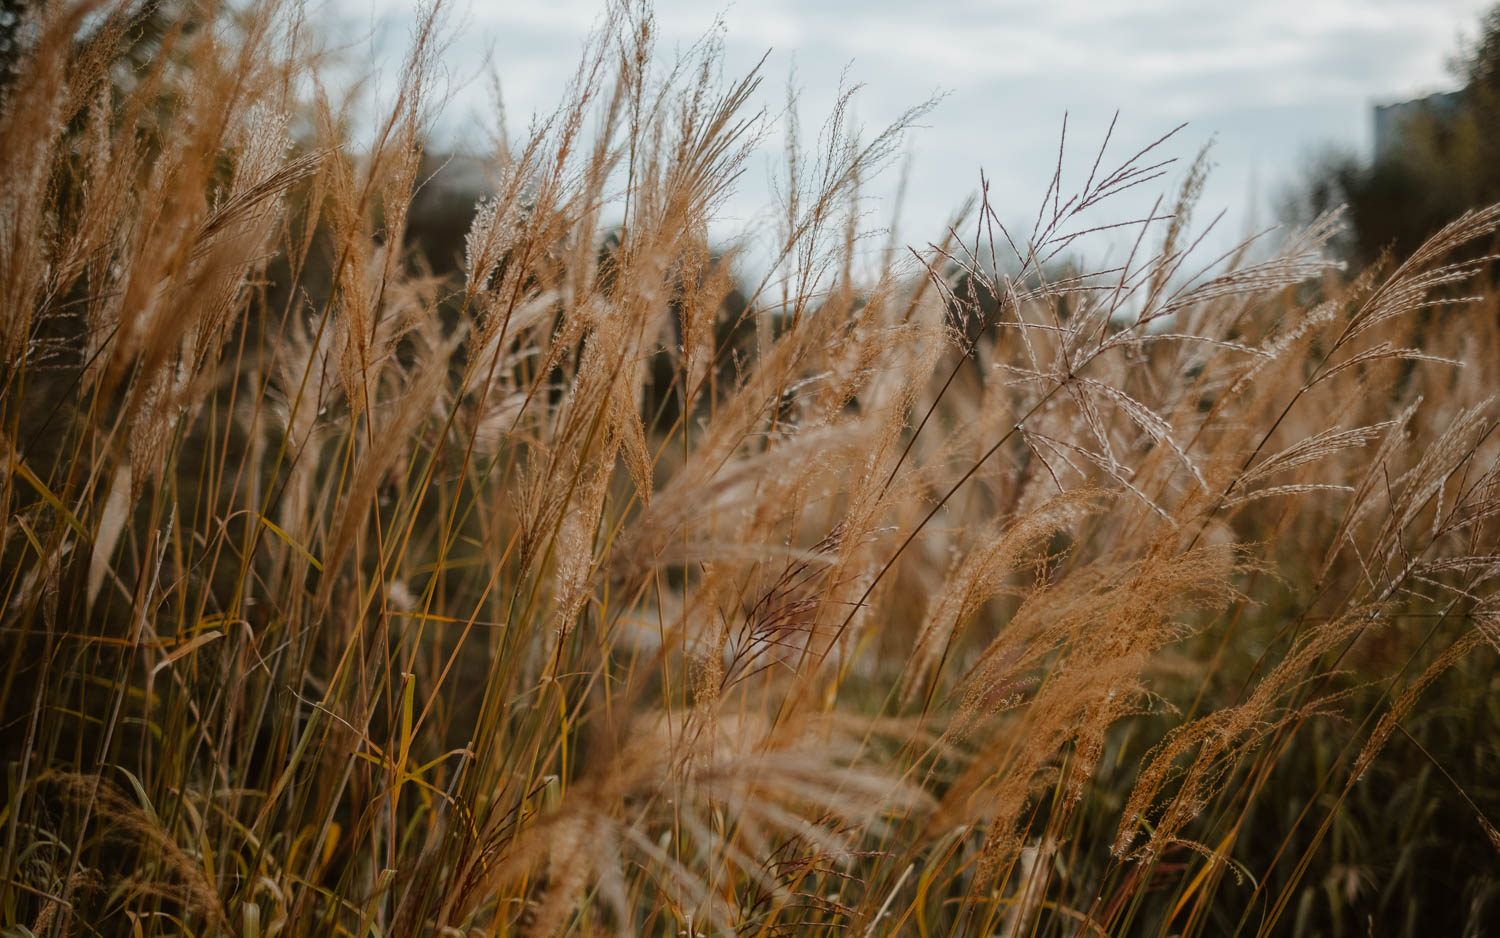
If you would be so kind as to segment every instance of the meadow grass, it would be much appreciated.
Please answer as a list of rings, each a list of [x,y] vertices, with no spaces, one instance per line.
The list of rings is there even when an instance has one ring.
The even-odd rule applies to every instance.
[[[1480,934],[1500,917],[1500,684],[1500,571],[1499,308],[1488,284],[1500,207],[1462,215],[1409,256],[1346,272],[1326,259],[1337,216],[1211,258],[1189,222],[1207,162],[1172,166],[1172,134],[1131,155],[1101,135],[1080,186],[1058,169],[1028,231],[1005,227],[986,190],[926,249],[887,249],[871,272],[859,192],[898,153],[921,105],[881,133],[860,135],[843,94],[813,141],[790,125],[768,273],[745,283],[706,232],[770,125],[755,107],[761,74],[725,78],[714,38],[659,62],[649,8],[614,5],[601,21],[557,110],[484,154],[493,194],[476,205],[456,275],[406,234],[437,103],[443,11],[422,13],[398,85],[366,147],[350,143],[351,104],[318,81],[329,57],[298,5],[54,3],[35,12],[0,113],[0,710],[6,797],[0,811],[0,925],[15,935],[1059,935]],[[1112,215],[1120,192],[1180,180],[1143,219]],[[1080,260],[1123,230],[1130,249],[1103,269]]]

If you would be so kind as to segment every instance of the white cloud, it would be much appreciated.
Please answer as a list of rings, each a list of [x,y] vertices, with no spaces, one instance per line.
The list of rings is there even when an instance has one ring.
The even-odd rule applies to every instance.
[[[1185,119],[1192,123],[1172,152],[1187,162],[1205,140],[1217,133],[1216,163],[1204,202],[1230,209],[1229,236],[1240,233],[1253,213],[1251,185],[1269,190],[1295,174],[1309,151],[1325,144],[1365,146],[1371,102],[1424,93],[1452,84],[1444,66],[1464,32],[1473,33],[1486,0],[1259,0],[1236,5],[1187,0],[988,2],[966,0],[917,6],[885,0],[761,0],[718,7],[688,0],[666,0],[655,5],[659,51],[684,48],[723,16],[727,75],[749,69],[770,46],[763,102],[775,113],[783,104],[785,78],[795,60],[806,133],[816,128],[846,66],[851,80],[865,84],[854,113],[869,127],[881,126],[937,89],[949,94],[915,137],[905,235],[918,242],[934,237],[953,206],[977,186],[980,165],[990,172],[995,200],[1028,215],[1051,173],[1062,115],[1067,110],[1075,153],[1090,155],[1116,107],[1123,113],[1112,151],[1122,155]],[[576,63],[581,41],[605,7],[593,0],[547,0],[541,3],[474,3],[454,49],[454,76],[478,74],[485,48],[493,49],[513,125],[556,105]],[[764,202],[770,162],[747,173],[745,191],[725,208],[742,219]],[[484,102],[482,81],[453,96],[459,124]],[[389,0],[380,11],[395,22],[410,14],[402,0]],[[871,190],[877,197],[894,189],[894,176]]]

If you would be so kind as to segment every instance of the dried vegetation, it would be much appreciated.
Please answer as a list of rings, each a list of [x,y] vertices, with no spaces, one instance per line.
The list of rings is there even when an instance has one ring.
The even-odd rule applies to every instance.
[[[0,120],[0,605],[5,803],[0,813],[0,922],[17,934],[458,935],[1167,935],[1330,933],[1379,910],[1398,930],[1418,872],[1369,860],[1367,783],[1423,803],[1379,833],[1400,846],[1433,838],[1480,864],[1448,874],[1457,902],[1429,913],[1476,932],[1499,914],[1497,863],[1493,664],[1500,647],[1500,444],[1493,384],[1500,326],[1487,274],[1500,208],[1465,214],[1409,256],[1348,277],[1324,260],[1334,216],[1269,248],[1202,258],[1186,222],[1204,164],[1144,219],[1110,217],[1117,193],[1167,182],[1169,138],[1122,160],[1106,134],[1081,188],[1057,173],[1029,232],[1007,229],[985,193],[937,244],[862,266],[859,188],[888,162],[920,109],[862,142],[841,99],[810,147],[791,129],[769,274],[740,287],[706,227],[767,130],[755,75],[724,79],[713,38],[661,65],[647,9],[616,6],[600,25],[558,110],[488,156],[493,196],[477,205],[458,276],[433,275],[405,230],[435,104],[442,16],[420,21],[398,90],[368,148],[349,143],[347,106],[316,81],[323,55],[297,7],[54,2],[29,19]],[[1103,270],[1068,261],[1123,228],[1132,247]],[[1413,792],[1379,772],[1417,753],[1438,780]],[[1468,727],[1467,762],[1446,765],[1421,744]]]

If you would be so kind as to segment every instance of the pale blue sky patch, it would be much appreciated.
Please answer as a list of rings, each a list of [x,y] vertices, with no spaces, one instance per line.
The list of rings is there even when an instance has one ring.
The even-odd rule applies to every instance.
[[[1485,0],[1255,0],[1237,5],[1180,0],[929,3],[763,0],[726,6],[670,0],[655,5],[659,55],[686,48],[722,17],[726,79],[749,69],[769,49],[761,101],[771,114],[782,110],[787,77],[795,66],[804,134],[813,134],[835,98],[841,75],[863,86],[854,111],[867,136],[936,92],[944,99],[907,141],[911,171],[899,238],[920,245],[939,237],[944,219],[976,188],[983,167],[1002,218],[1030,219],[1052,174],[1063,113],[1068,112],[1071,182],[1079,186],[1114,111],[1121,113],[1110,155],[1120,158],[1184,120],[1190,123],[1167,151],[1180,161],[1166,180],[1095,219],[1102,223],[1145,212],[1153,194],[1171,188],[1203,143],[1214,138],[1213,171],[1195,219],[1205,222],[1223,208],[1227,217],[1211,246],[1226,246],[1257,224],[1273,222],[1273,201],[1319,150],[1337,146],[1368,153],[1372,105],[1457,86],[1446,67],[1462,36],[1474,36]],[[522,3],[476,3],[451,14],[458,28],[446,63],[453,86],[439,129],[455,143],[481,143],[474,122],[488,119],[483,56],[492,51],[513,133],[523,131],[530,114],[555,108],[578,59],[584,38],[605,7],[595,0],[548,0]],[[756,221],[769,206],[769,179],[781,166],[774,132],[714,231],[723,238]],[[400,0],[385,0],[371,13],[343,7],[351,31],[374,26],[376,61],[398,59],[414,7]],[[876,226],[888,219],[899,165],[871,185],[867,218]]]

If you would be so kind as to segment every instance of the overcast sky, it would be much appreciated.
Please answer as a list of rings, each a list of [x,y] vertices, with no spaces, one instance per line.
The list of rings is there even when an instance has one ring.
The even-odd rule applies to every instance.
[[[1446,65],[1464,38],[1473,38],[1486,0],[1246,0],[1238,5],[1187,0],[914,3],[885,0],[757,0],[728,4],[672,0],[655,4],[659,55],[688,46],[722,17],[727,76],[746,71],[767,51],[763,105],[779,112],[794,63],[805,134],[818,126],[836,95],[841,74],[863,85],[854,110],[859,123],[873,133],[910,106],[941,93],[942,101],[909,138],[910,176],[899,237],[918,246],[936,238],[950,212],[977,188],[982,167],[1002,218],[1030,219],[1053,171],[1063,114],[1067,112],[1073,186],[1080,185],[1113,112],[1121,112],[1110,153],[1119,158],[1185,120],[1189,124],[1167,151],[1184,167],[1210,138],[1215,168],[1195,219],[1205,220],[1225,209],[1221,244],[1273,219],[1276,198],[1320,149],[1340,147],[1369,152],[1372,105],[1456,87]],[[454,88],[442,128],[463,142],[488,105],[481,70],[488,52],[500,78],[513,133],[535,112],[551,110],[576,64],[582,41],[604,8],[602,0],[479,2],[455,10],[456,37],[446,62]],[[751,169],[716,230],[722,236],[752,222],[765,205],[774,152]],[[412,6],[402,0],[384,0],[372,13],[348,8],[346,25],[370,28],[377,47],[398,48],[409,25]],[[897,175],[894,169],[872,187],[871,224],[888,218]]]

